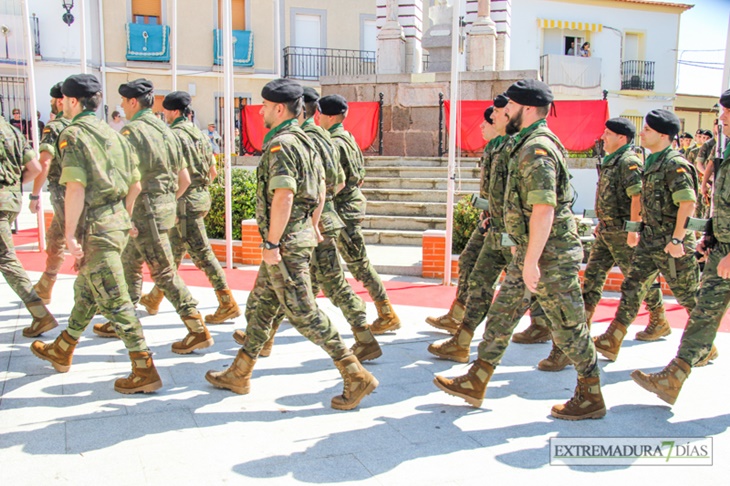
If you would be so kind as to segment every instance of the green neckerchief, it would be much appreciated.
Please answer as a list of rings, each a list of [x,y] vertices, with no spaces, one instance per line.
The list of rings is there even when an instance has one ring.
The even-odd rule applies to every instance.
[[[152,111],[150,108],[144,108],[136,113],[131,119],[130,121],[133,121],[139,118],[145,114]]]
[[[649,169],[657,160],[665,155],[671,149],[671,145],[670,145],[658,153],[653,153],[649,155],[646,159],[644,166],[645,173]]]
[[[723,155],[724,159],[727,159],[730,155],[730,144],[727,144],[724,150]]]
[[[311,117],[307,119],[302,123],[301,127],[303,127],[314,124],[314,119],[315,118]]]
[[[535,122],[529,126],[521,130],[515,137],[515,142],[516,144],[520,142],[522,138],[535,129],[541,126],[546,125],[546,119],[543,118]]]
[[[82,117],[87,116],[95,116],[95,111],[87,110],[85,110],[80,113],[73,118],[72,121],[73,122]]]
[[[298,125],[296,118],[292,118],[283,122],[277,126],[271,129],[266,135],[262,144],[265,145],[280,131],[284,128],[290,125]]]
[[[170,126],[172,127],[178,125],[176,124],[181,123],[187,120],[187,118],[183,116],[180,116],[174,120]]]
[[[342,123],[337,123],[330,127],[329,132],[332,133],[337,129],[341,127],[342,127]]]
[[[54,120],[57,119],[63,118],[63,111],[61,111],[55,116]]]
[[[497,136],[489,142],[486,148],[491,150],[492,149],[500,144],[501,144],[503,140],[504,142],[505,136]]]
[[[609,162],[620,155],[631,147],[631,144],[625,144],[625,145],[621,147],[614,152],[605,156],[604,157],[601,165],[604,166],[608,165]]]

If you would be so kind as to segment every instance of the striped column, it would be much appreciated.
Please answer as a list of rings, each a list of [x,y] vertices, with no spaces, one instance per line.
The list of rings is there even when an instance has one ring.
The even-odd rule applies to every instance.
[[[511,20],[512,0],[491,0],[490,4],[490,17],[496,25],[497,35],[496,58],[496,70],[509,70],[511,27]],[[465,21],[467,24],[467,31],[468,33],[472,25],[478,19],[478,8],[479,0],[467,0],[466,7]]]

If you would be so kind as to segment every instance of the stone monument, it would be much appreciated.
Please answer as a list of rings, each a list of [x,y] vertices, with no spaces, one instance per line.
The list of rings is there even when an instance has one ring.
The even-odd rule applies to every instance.
[[[377,53],[377,74],[399,74],[405,72],[406,48],[406,43],[404,31],[398,20],[398,0],[387,0],[386,7],[386,22],[380,30],[377,37],[378,52]]]
[[[429,18],[431,19],[432,25],[424,35],[422,43],[424,49],[428,50],[429,58],[427,72],[449,72],[451,69],[452,25],[453,7],[448,4],[447,0],[437,0],[434,6],[429,8]]]
[[[497,32],[496,25],[490,17],[491,4],[490,0],[479,0],[477,13],[478,18],[472,25],[471,29],[468,34],[468,46],[467,69],[470,71],[491,71],[495,70],[496,56]]]

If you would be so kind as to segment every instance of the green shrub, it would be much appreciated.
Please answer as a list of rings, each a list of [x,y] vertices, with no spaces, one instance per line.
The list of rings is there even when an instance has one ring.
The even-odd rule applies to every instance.
[[[232,169],[231,177],[232,181],[232,227],[233,239],[241,239],[241,221],[253,218],[255,213],[256,184],[257,184],[255,172],[241,169]],[[223,171],[221,171],[210,187],[211,201],[211,209],[205,219],[207,233],[210,238],[225,238],[225,188],[224,184],[225,178]]]
[[[452,254],[460,254],[465,247],[472,233],[477,226],[479,219],[479,215],[481,211],[473,207],[470,202],[470,196],[464,196],[458,203],[454,210],[454,216],[452,242]]]

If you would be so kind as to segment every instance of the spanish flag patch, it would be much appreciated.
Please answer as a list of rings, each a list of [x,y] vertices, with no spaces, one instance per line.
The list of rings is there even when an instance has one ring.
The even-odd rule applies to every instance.
[[[51,129],[50,131],[50,128],[46,128],[41,132],[45,134],[47,133],[50,133]]]
[[[60,142],[59,147],[61,149],[63,149],[68,145],[68,141],[66,140],[64,140]]]
[[[121,134],[124,136],[128,136],[131,132],[128,130],[122,130]]]
[[[281,150],[281,145],[277,145],[273,147],[270,150],[271,153],[275,153]]]
[[[547,152],[546,150],[537,148],[534,152],[536,154],[534,155],[543,156],[547,156]]]
[[[681,174],[682,173],[686,173],[686,169],[685,169],[681,167],[677,169],[676,172]]]
[[[637,165],[633,165],[629,167],[629,170],[637,170],[638,168],[638,166]]]

